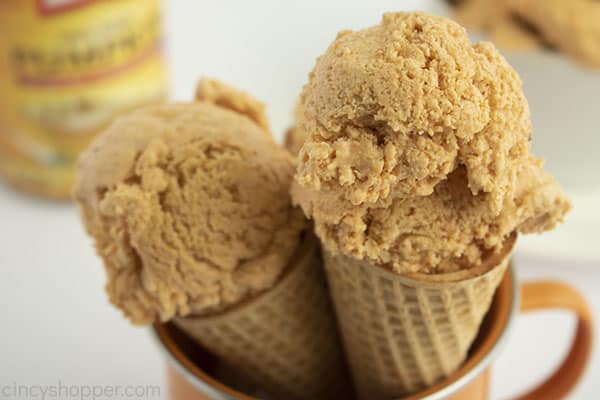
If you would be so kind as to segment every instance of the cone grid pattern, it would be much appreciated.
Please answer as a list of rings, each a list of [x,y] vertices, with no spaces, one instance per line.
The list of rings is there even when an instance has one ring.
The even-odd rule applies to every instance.
[[[477,334],[480,325],[491,304],[496,289],[500,283],[508,264],[508,257],[495,267],[482,275],[456,282],[423,282],[406,278],[362,261],[343,256],[326,254],[325,259],[326,270],[352,374],[360,397],[366,399],[390,399],[425,388],[454,372],[465,359],[470,346]]]
[[[299,252],[294,265],[276,286],[252,300],[220,315],[208,317],[180,318],[175,323],[224,362],[239,372],[256,387],[264,390],[274,398],[291,399],[321,399],[336,398],[347,386],[346,370],[341,346],[320,260],[314,240],[310,247],[303,246],[304,253]]]

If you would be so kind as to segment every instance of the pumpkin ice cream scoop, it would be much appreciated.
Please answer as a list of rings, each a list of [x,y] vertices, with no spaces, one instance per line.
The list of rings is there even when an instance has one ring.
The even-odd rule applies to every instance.
[[[263,128],[244,115],[208,102],[193,104],[162,105],[143,109],[121,118],[95,140],[81,157],[75,196],[80,205],[87,230],[95,239],[98,252],[105,262],[108,278],[107,290],[111,300],[133,323],[147,323],[157,319],[167,320],[175,316],[200,315],[225,309],[272,286],[279,278],[298,245],[301,232],[305,225],[301,211],[292,207],[288,192],[294,169],[292,157],[274,142]]]
[[[109,298],[135,324],[170,322],[218,358],[233,386],[248,393],[267,393],[274,398],[297,399],[328,399],[345,392],[349,386],[341,346],[320,260],[317,241],[310,231],[301,210],[293,207],[289,191],[295,169],[295,157],[276,143],[270,134],[263,104],[247,94],[215,80],[204,79],[197,85],[195,103],[157,106],[141,109],[119,119],[96,139],[80,158],[75,197],[81,207],[83,220],[105,265]]]
[[[531,124],[529,110],[518,75],[490,43],[471,43],[464,28],[450,20],[421,13],[386,13],[380,24],[363,30],[341,32],[317,62],[301,95],[298,127],[308,135],[299,153],[296,183],[292,189],[293,198],[314,221],[317,233],[327,250],[380,264],[399,273],[418,271],[432,273],[477,266],[489,251],[499,252],[505,239],[513,232],[538,232],[552,228],[571,207],[557,182],[542,170],[542,162],[530,154]]]
[[[530,153],[531,124],[528,106],[518,75],[490,43],[471,43],[464,28],[450,20],[421,13],[386,13],[379,24],[363,30],[341,32],[317,62],[301,95],[297,127],[307,136],[298,154],[298,167],[291,197],[313,221],[324,250],[325,267],[351,370],[360,399],[391,399],[428,387],[454,372],[464,361],[505,272],[518,233],[540,232],[555,227],[571,206],[557,181],[542,169],[542,162]]]

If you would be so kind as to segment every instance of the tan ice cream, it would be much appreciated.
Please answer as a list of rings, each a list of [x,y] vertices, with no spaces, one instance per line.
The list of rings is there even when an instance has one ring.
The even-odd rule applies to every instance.
[[[580,61],[593,67],[600,68],[600,2],[587,0],[463,0],[456,2],[456,15],[460,22],[471,28],[487,31],[499,45],[509,48],[527,48],[540,46],[555,47]]]
[[[306,133],[298,128],[297,126],[292,126],[285,132],[284,141],[284,146],[292,155],[297,156],[306,138]]]
[[[299,166],[291,195],[308,216],[314,218],[317,234],[331,253],[342,253],[384,265],[400,273],[410,272],[439,273],[476,266],[490,252],[499,250],[504,240],[515,230],[525,233],[551,229],[571,206],[556,181],[541,169],[541,162],[530,154],[531,125],[528,107],[518,75],[490,43],[471,44],[464,29],[450,20],[421,13],[385,13],[380,25],[358,31],[342,31],[318,61],[301,96],[302,117],[298,125],[310,135],[299,153]]]
[[[222,310],[272,286],[279,278],[298,244],[304,221],[301,211],[292,208],[288,192],[294,169],[292,157],[265,133],[266,124],[259,113],[251,112],[249,117],[227,108],[241,110],[235,105],[256,103],[236,98],[240,92],[231,92],[224,96],[209,97],[205,89],[199,89],[201,103],[165,105],[146,108],[119,119],[93,142],[80,159],[78,180],[75,191],[87,229],[94,238],[98,252],[105,262],[108,278],[107,290],[111,300],[133,323],[148,323],[158,319],[167,320],[175,316],[200,315]],[[210,88],[224,88],[212,82]],[[214,100],[228,98],[228,102]]]
[[[303,119],[303,112],[300,103],[298,103],[295,108],[294,113],[294,125],[289,128],[285,133],[284,140],[284,146],[292,155],[297,156],[302,146],[307,139],[308,133],[300,128],[297,122]]]
[[[270,128],[266,112],[266,108],[264,104],[248,94],[222,82],[215,79],[207,78],[203,78],[197,83],[195,94],[195,100],[199,102],[208,102],[242,114],[254,121],[266,133],[270,134]]]

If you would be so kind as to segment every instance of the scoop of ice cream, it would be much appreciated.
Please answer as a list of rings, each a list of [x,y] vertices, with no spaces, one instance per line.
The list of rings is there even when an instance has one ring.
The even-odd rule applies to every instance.
[[[596,68],[600,68],[600,3],[596,1],[584,0],[465,0],[457,2],[456,15],[460,21],[470,27],[487,31],[499,45],[509,48],[520,48],[538,46],[556,47],[580,61]]]
[[[526,154],[531,127],[528,106],[521,89],[521,81],[515,72],[489,43],[471,45],[464,29],[452,21],[419,13],[385,14],[380,25],[360,31],[340,33],[324,55],[320,57],[302,94],[302,103],[305,117],[300,126],[311,134],[300,154],[302,161],[298,174],[299,183],[315,189],[343,191],[345,200],[352,206],[378,203],[388,198],[430,194],[435,186],[460,164],[466,166],[469,186],[474,195],[482,191],[491,193],[500,205],[503,194],[513,183],[516,172],[515,163]]]
[[[297,126],[292,126],[285,132],[284,141],[284,146],[292,155],[297,156],[307,136],[306,132],[302,130]]]
[[[148,323],[157,319],[167,320],[175,316],[197,315],[220,311],[272,286],[281,275],[298,243],[305,222],[300,211],[291,206],[289,188],[294,169],[293,158],[266,134],[264,128],[243,115],[207,102],[196,104],[163,105],[142,109],[119,119],[93,142],[80,158],[75,194],[88,232],[94,237],[98,253],[104,260],[108,277],[107,290],[111,301],[134,323]]]
[[[553,192],[541,184],[532,188],[538,203],[554,207],[550,211],[527,205],[519,188],[527,183],[523,174],[549,179],[529,154],[530,122],[529,111],[518,76],[490,43],[471,44],[463,28],[449,20],[420,13],[385,14],[380,25],[363,30],[342,32],[317,62],[300,97],[304,113],[299,125],[309,135],[300,152],[297,180],[292,189],[292,197],[315,222],[317,233],[330,251],[343,253],[385,264],[399,272],[412,271],[431,272],[476,265],[487,251],[499,249],[506,236],[515,230],[536,231],[547,229],[561,219],[569,204],[553,180]]]
[[[415,272],[428,273],[444,273],[478,266],[491,252],[501,248],[506,237],[516,230],[523,233],[537,232],[552,229],[569,209],[570,205],[558,183],[539,167],[540,160],[533,159],[519,174],[519,181],[513,195],[505,197],[501,213],[495,213],[490,206],[490,194],[482,193],[474,196],[468,189],[465,167],[461,166],[450,173],[447,179],[437,185],[431,195],[394,200],[389,207],[369,209],[366,216],[367,225],[362,237],[353,237],[356,247],[363,248],[366,256],[377,263],[386,265],[399,273]],[[326,233],[332,235],[339,234],[335,230]]]
[[[295,107],[294,114],[294,125],[287,130],[284,137],[284,146],[292,155],[297,156],[302,146],[308,137],[308,133],[304,130],[298,125],[298,121],[302,120],[303,116],[303,111],[299,102]]]
[[[502,209],[499,213],[492,211],[490,193],[472,194],[468,188],[465,167],[460,166],[448,175],[447,179],[438,184],[431,195],[393,199],[388,206],[367,208],[363,213],[347,213],[339,224],[323,223],[315,216],[317,233],[329,251],[346,253],[381,265],[401,274],[412,272],[429,273],[446,273],[477,266],[492,252],[500,250],[505,240],[512,232],[537,233],[552,229],[562,220],[572,206],[555,179],[541,168],[541,160],[532,158],[519,173],[519,181],[512,193],[504,198]],[[315,215],[314,208],[321,210],[319,216],[336,214],[335,198],[295,184],[292,192],[296,201],[313,208],[304,209],[309,214]]]

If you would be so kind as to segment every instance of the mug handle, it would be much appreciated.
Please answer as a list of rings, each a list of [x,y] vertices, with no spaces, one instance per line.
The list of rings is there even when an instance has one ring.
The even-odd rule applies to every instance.
[[[567,284],[557,281],[537,281],[521,284],[521,301],[520,312],[526,312],[545,309],[560,309],[572,311],[578,318],[577,330],[568,354],[556,371],[547,379],[529,392],[516,398],[516,400],[536,400],[540,399],[551,400],[563,399],[574,387],[582,376],[590,357],[592,348],[594,327],[592,313],[584,297],[578,290]]]

